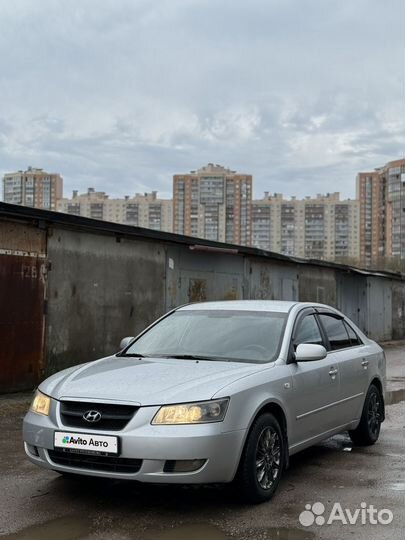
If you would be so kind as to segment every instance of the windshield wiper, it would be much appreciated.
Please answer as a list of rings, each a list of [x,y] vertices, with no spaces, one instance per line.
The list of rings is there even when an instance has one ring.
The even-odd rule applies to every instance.
[[[153,356],[160,357],[177,359],[192,360],[205,360],[212,361],[225,360],[224,358],[218,357],[200,355],[188,354],[158,354],[160,355],[155,355]]]

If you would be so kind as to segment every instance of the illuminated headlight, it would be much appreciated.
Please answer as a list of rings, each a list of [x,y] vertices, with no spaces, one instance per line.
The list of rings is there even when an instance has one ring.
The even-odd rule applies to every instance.
[[[30,407],[30,411],[41,415],[48,416],[49,414],[50,406],[51,402],[51,398],[43,394],[37,390],[34,398],[32,403]]]
[[[162,406],[152,420],[152,424],[158,425],[167,424],[191,424],[219,422],[224,419],[229,401],[229,397],[224,399],[202,402]]]

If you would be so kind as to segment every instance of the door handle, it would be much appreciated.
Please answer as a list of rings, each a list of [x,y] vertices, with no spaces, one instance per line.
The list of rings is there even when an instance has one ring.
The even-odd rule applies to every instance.
[[[363,369],[367,369],[369,362],[368,360],[364,359],[363,359],[361,363],[361,365],[365,368]]]
[[[336,368],[332,368],[329,370],[329,374],[332,378],[336,378],[335,377],[338,372],[338,369]]]

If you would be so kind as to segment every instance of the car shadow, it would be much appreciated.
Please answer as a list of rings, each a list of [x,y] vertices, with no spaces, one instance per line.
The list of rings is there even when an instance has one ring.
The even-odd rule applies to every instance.
[[[121,480],[114,480],[76,475],[66,477],[59,476],[52,480],[52,492],[77,501],[80,500],[87,505],[102,505],[111,509],[119,509],[123,511],[130,511],[135,508],[139,511],[154,511],[158,507],[160,512],[178,514],[179,506],[185,512],[202,511],[214,508],[219,512],[228,510],[230,502],[233,509],[249,507],[242,502],[233,484],[225,485],[214,484],[208,485],[143,484],[135,481]],[[328,467],[328,461],[335,458],[336,453],[352,447],[347,436],[337,436],[321,444],[307,449],[291,457],[289,468],[286,472],[274,500],[287,488],[289,482],[300,481],[300,475],[304,472],[306,467],[323,466]]]

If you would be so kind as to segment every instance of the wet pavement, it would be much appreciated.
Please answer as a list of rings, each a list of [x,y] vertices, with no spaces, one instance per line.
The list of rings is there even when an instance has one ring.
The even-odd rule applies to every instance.
[[[388,398],[387,415],[378,444],[367,448],[354,448],[346,434],[334,437],[293,457],[277,493],[271,502],[256,506],[241,505],[229,487],[187,487],[142,485],[132,482],[105,481],[80,477],[68,479],[57,474],[39,469],[25,460],[21,438],[21,422],[31,397],[27,393],[0,398],[0,536],[5,539],[26,540],[205,540],[248,539],[259,540],[364,539],[374,538],[379,540],[402,538],[405,527],[405,343],[389,344],[386,349],[388,369]],[[322,517],[328,518],[334,503],[340,503],[342,508],[355,512],[363,502],[380,510],[389,509],[395,517],[390,525],[362,523],[360,517],[355,525],[336,523],[305,526],[300,523],[299,515],[316,502],[324,504],[324,514],[309,514],[322,523]]]

